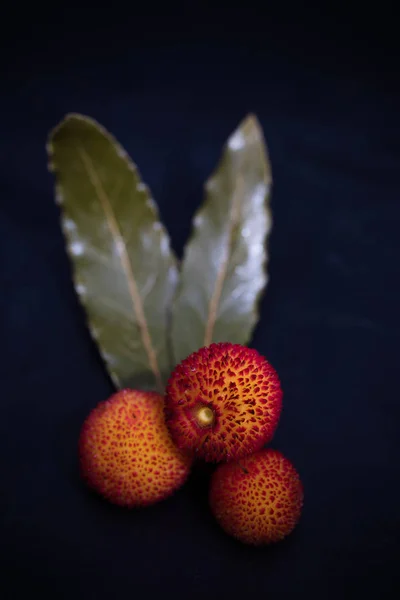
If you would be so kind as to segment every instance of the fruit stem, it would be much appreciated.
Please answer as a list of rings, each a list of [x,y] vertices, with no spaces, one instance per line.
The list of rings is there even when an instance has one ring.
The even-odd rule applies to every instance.
[[[202,406],[197,412],[196,418],[200,426],[204,427],[208,427],[214,424],[215,416],[213,410],[207,406]]]

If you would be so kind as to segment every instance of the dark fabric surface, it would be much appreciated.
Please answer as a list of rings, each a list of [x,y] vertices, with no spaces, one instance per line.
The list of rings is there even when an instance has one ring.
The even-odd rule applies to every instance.
[[[234,598],[357,597],[396,598],[399,594],[397,556],[400,529],[398,360],[399,356],[399,100],[390,14],[378,31],[372,15],[366,30],[356,18],[284,24],[283,15],[240,31],[240,10],[234,28],[196,15],[190,28],[179,30],[173,16],[143,19],[139,24],[122,15],[89,30],[89,13],[77,20],[67,7],[57,13],[57,28],[30,13],[19,23],[17,9],[2,25],[0,124],[0,303],[2,356],[0,437],[1,599],[34,597],[69,598]],[[87,330],[83,314],[75,297],[53,197],[53,181],[46,168],[45,142],[49,130],[70,110],[89,114],[111,130],[132,156],[153,193],[179,255],[190,231],[190,220],[202,197],[202,184],[215,165],[225,139],[249,110],[258,114],[269,146],[274,176],[273,208],[274,228],[270,243],[270,283],[261,307],[261,318],[252,343],[278,370],[284,387],[284,412],[272,446],[284,452],[297,466],[306,488],[302,522],[286,542],[259,551],[237,544],[218,529],[207,508],[208,469],[199,467],[184,488],[168,501],[146,510],[129,512],[110,506],[86,492],[77,475],[76,443],[81,423],[89,410],[113,391]]]

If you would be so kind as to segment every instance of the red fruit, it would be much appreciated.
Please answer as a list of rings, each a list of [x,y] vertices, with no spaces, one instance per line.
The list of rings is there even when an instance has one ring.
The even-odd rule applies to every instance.
[[[220,465],[214,473],[211,481],[210,494],[210,506],[215,517],[226,533],[245,543],[255,545],[264,545],[281,540],[293,530],[300,518],[303,502],[303,487],[298,474],[289,460],[276,450],[269,449],[258,452],[243,459],[240,463],[234,462]]]
[[[79,443],[80,462],[81,474],[88,485],[114,504],[129,507],[146,506],[166,498],[182,485],[189,473],[191,458],[175,446],[170,436],[164,420],[164,402],[161,394],[132,390],[124,390],[115,394],[108,400],[99,404],[88,416],[82,428]]]
[[[239,458],[258,450],[271,439],[277,426],[281,410],[282,393],[277,373],[264,357],[255,350],[238,344],[218,343],[203,348],[183,360],[174,370],[167,384],[166,397],[166,420],[172,436],[178,447],[192,451],[196,451],[198,456],[208,461],[227,461]]]

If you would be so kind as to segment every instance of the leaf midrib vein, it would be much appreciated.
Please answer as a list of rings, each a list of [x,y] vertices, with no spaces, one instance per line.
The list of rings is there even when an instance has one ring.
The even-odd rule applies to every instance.
[[[109,198],[106,192],[90,157],[82,146],[77,149],[102,207],[112,236],[116,242],[123,270],[127,279],[128,288],[132,303],[133,310],[135,314],[140,332],[144,348],[148,357],[149,364],[156,381],[157,386],[162,392],[162,379],[158,365],[156,353],[154,350],[143,307],[140,294],[130,259],[128,253],[125,240],[122,235]]]
[[[203,344],[205,346],[209,346],[212,342],[215,325],[218,313],[219,306],[227,273],[233,245],[233,235],[235,228],[239,221],[240,215],[240,208],[244,190],[244,179],[242,174],[239,174],[237,183],[228,217],[227,238],[227,242],[224,255],[219,268],[215,282],[214,289],[208,307],[208,315]]]

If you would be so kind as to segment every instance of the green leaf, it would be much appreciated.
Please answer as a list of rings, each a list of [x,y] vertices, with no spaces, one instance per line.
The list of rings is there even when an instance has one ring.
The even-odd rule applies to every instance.
[[[89,329],[98,346],[109,373],[117,387],[137,387],[162,389],[171,367],[167,328],[169,320],[169,309],[178,279],[177,265],[170,248],[169,238],[159,220],[157,209],[148,189],[142,182],[136,167],[113,137],[94,120],[77,114],[69,114],[50,134],[48,146],[50,166],[56,177],[56,198],[61,208],[62,224],[72,265],[76,291],[86,311]]]
[[[192,236],[185,249],[180,283],[172,310],[172,345],[175,362],[179,362],[192,352],[213,342],[227,341],[244,344],[248,343],[258,319],[258,302],[267,282],[266,266],[267,262],[266,243],[272,221],[269,206],[269,198],[272,181],[271,170],[261,128],[255,116],[249,115],[227,141],[218,167],[206,183],[204,202],[194,219]]]

